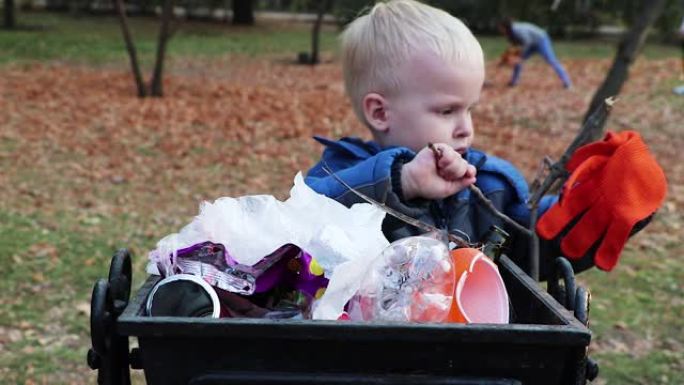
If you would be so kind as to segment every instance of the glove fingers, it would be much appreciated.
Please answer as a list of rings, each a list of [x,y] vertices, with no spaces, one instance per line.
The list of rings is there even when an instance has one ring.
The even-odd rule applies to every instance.
[[[626,131],[619,133],[608,133],[602,142],[590,144],[579,149],[568,163],[567,168],[573,172],[564,186],[559,210],[562,214],[567,228],[568,217],[581,217],[571,228],[561,241],[561,251],[571,259],[582,258],[594,245],[599,244],[593,260],[597,267],[608,271],[614,267],[635,223],[651,214],[661,205],[667,190],[667,184],[664,174],[638,133],[633,131]],[[543,216],[537,229],[548,230],[542,220],[553,222],[553,218],[548,219]],[[553,223],[554,236],[559,230],[560,223]],[[582,210],[588,210],[582,215]]]
[[[596,253],[594,260],[595,264],[602,270],[609,271],[616,265],[620,255],[626,243],[634,223],[632,223],[621,221],[613,221],[610,225],[599,248]]]
[[[561,250],[566,256],[572,259],[582,258],[589,249],[599,238],[603,234],[611,219],[610,213],[606,211],[603,206],[599,204],[591,207],[563,238],[561,242]]]
[[[564,190],[558,202],[559,205],[576,214],[578,214],[584,211],[598,199],[600,195],[600,180],[597,178],[593,178],[582,182],[573,186],[573,188]]]
[[[588,181],[585,183],[579,184],[572,189],[563,193],[562,199],[554,205],[542,215],[537,224],[536,229],[537,233],[544,239],[550,239],[556,237],[573,219],[577,217],[596,201],[597,197],[596,193],[598,190],[595,181]]]
[[[575,215],[575,213],[570,211],[556,203],[544,213],[537,223],[536,230],[539,236],[545,239],[552,239],[570,222]]]

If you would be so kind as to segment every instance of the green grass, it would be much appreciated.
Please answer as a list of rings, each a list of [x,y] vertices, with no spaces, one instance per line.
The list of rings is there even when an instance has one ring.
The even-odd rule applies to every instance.
[[[56,60],[94,64],[127,61],[127,57],[118,19],[112,16],[78,17],[67,14],[39,13],[20,13],[18,18],[21,28],[15,31],[0,30],[0,64],[14,62]],[[306,51],[310,50],[310,24],[288,25],[286,29],[276,24],[265,23],[252,27],[234,27],[229,24],[214,22],[180,22],[176,34],[169,41],[168,52],[169,56],[215,56],[237,53],[250,55],[271,54]],[[144,64],[151,64],[155,53],[159,23],[155,18],[135,17],[129,19],[137,50]],[[327,26],[322,32],[321,45],[323,50],[333,50],[336,40],[336,29]]]
[[[580,275],[579,280],[592,291],[592,309],[590,313],[590,327],[594,335],[595,343],[607,348],[594,356],[601,366],[601,378],[607,379],[609,384],[684,384],[684,307],[681,299],[684,294],[681,278],[684,274],[684,268],[679,257],[684,249],[680,242],[665,238],[653,246],[638,248],[632,243],[624,252],[617,268],[610,274],[594,269]]]
[[[126,63],[127,58],[118,20],[115,16],[75,16],[67,14],[30,12],[18,14],[18,19],[21,27],[16,31],[0,30],[0,65],[15,62],[56,60],[71,62],[84,62],[89,64]],[[281,24],[262,23],[254,27],[234,27],[227,23],[211,22],[180,22],[176,33],[169,42],[168,54],[174,57],[217,56],[236,53],[251,55],[293,53],[310,50],[310,24],[292,24],[285,27]],[[616,47],[616,40],[589,40],[556,41],[554,45],[558,55],[563,58],[612,58]],[[155,53],[159,23],[157,19],[146,17],[132,17],[129,21],[142,64],[151,64]],[[506,46],[504,38],[491,36],[479,36],[487,59],[497,58]],[[650,43],[645,47],[644,56],[651,58],[676,57],[680,54],[677,46]],[[321,45],[323,51],[333,51],[336,47],[337,28],[330,26],[323,29]]]
[[[124,245],[131,247],[134,253],[138,250],[143,250],[153,242],[139,232],[135,221],[124,216],[109,219],[84,217],[75,212],[64,212],[51,216],[18,214],[0,211],[0,255],[3,266],[3,278],[0,282],[0,326],[19,334],[20,338],[11,340],[4,347],[14,354],[0,354],[0,379],[0,383],[23,383],[28,379],[51,378],[62,378],[54,383],[67,383],[62,377],[72,370],[85,371],[85,355],[90,344],[89,335],[89,318],[84,308],[89,307],[89,300],[93,285],[98,278],[106,278],[111,256],[116,249]],[[134,288],[140,286],[145,258],[137,254],[135,262]]]

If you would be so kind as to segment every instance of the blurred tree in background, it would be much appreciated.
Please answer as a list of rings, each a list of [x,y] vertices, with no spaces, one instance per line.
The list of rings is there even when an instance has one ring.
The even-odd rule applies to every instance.
[[[623,28],[630,25],[639,14],[640,7],[649,0],[423,0],[426,2],[444,9],[460,18],[473,30],[478,33],[496,33],[496,23],[501,17],[506,16],[535,23],[545,28],[554,36],[573,37],[587,37],[595,35],[599,27],[605,25]],[[233,14],[233,22],[239,24],[252,24],[254,20],[254,12],[262,10],[288,12],[317,13],[319,2],[324,0],[181,0],[176,2],[176,7],[182,9],[185,17],[196,19],[213,17],[217,14],[225,15],[227,21],[229,14]],[[111,0],[2,0],[5,9],[18,5],[27,8],[42,6],[49,10],[92,13],[103,12],[113,13],[114,9]],[[667,0],[664,12],[654,24],[656,30],[665,40],[673,40],[678,26],[684,14],[684,0]],[[331,12],[337,17],[339,23],[343,25],[354,19],[363,9],[374,4],[375,0],[337,0]],[[162,0],[129,0],[127,4],[127,11],[132,15],[160,13]],[[12,16],[11,12],[6,12],[5,26]]]
[[[14,9],[14,0],[4,0],[3,5],[3,16],[4,22],[3,27],[6,29],[11,29],[15,28],[16,24],[16,19]]]
[[[588,37],[596,34],[598,27],[605,25],[621,27],[630,26],[639,14],[642,5],[646,0],[563,0],[554,2],[550,0],[426,0],[426,2],[441,8],[460,18],[476,33],[497,33],[496,24],[499,19],[506,16],[535,23],[545,28],[554,36],[575,37]],[[655,23],[656,28],[664,38],[672,39],[684,13],[684,0],[667,0],[664,12]],[[371,6],[376,2],[372,0],[338,0],[335,11],[342,25],[351,20],[366,7]],[[261,5],[275,5],[277,0],[262,0]],[[552,9],[553,3],[557,3],[557,7]]]

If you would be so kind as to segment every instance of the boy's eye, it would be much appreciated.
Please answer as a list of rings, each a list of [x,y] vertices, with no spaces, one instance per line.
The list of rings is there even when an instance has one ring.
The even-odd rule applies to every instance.
[[[455,110],[452,108],[448,108],[446,109],[440,110],[440,114],[445,115],[449,115],[453,113],[454,113]]]

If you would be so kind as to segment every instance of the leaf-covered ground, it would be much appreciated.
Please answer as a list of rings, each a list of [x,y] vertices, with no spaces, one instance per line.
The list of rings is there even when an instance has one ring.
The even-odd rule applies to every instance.
[[[279,57],[230,56],[221,58],[171,61],[165,85],[166,98],[141,100],[135,97],[131,75],[125,68],[84,66],[71,64],[11,64],[0,68],[0,241],[3,278],[0,282],[0,378],[2,383],[94,383],[94,374],[85,368],[85,352],[89,346],[88,321],[90,289],[96,278],[105,276],[112,251],[119,247],[130,246],[135,254],[135,286],[143,279],[144,258],[158,239],[188,223],[201,201],[226,196],[266,193],[286,197],[295,173],[311,166],[322,150],[310,136],[369,135],[355,120],[343,93],[339,64],[333,61],[316,67],[297,66]],[[670,89],[677,84],[678,59],[638,60],[607,127],[614,130],[635,129],[641,132],[665,170],[669,183],[668,199],[651,226],[632,239],[619,267],[609,274],[592,270],[580,277],[593,291],[592,325],[595,335],[591,351],[603,366],[599,383],[684,383],[684,288],[684,247],[681,240],[684,203],[684,164],[681,152],[684,147],[684,98],[673,95]],[[476,146],[513,162],[530,180],[543,156],[557,157],[574,137],[589,100],[609,67],[609,60],[575,59],[565,62],[574,82],[573,90],[564,90],[550,68],[536,59],[524,69],[521,87],[505,87],[510,69],[488,66],[488,84],[475,114]]]

